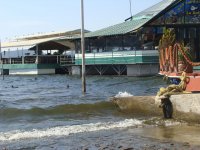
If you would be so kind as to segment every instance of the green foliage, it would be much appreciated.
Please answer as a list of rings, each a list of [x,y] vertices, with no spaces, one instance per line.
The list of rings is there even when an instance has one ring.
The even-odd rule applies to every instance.
[[[159,49],[164,49],[170,47],[168,46],[173,46],[175,42],[175,33],[173,29],[166,29],[165,28],[164,33],[162,37],[159,42]]]
[[[190,49],[189,49],[185,47],[183,41],[181,44],[181,48],[189,59],[192,61],[193,59],[191,54]],[[178,54],[178,60],[186,62],[185,61],[185,59],[182,53],[179,51]]]

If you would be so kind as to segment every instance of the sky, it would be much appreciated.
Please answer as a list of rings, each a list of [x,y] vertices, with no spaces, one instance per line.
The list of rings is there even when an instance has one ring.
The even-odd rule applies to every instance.
[[[32,35],[40,33],[46,33],[64,31],[68,31],[82,28],[81,25],[80,4],[81,0],[0,0],[0,39],[3,41],[19,37],[21,36]],[[130,6],[129,0],[84,0],[84,7],[85,29],[93,31],[119,23],[130,17]],[[131,10],[133,15],[161,1],[162,0],[131,0],[132,5]]]

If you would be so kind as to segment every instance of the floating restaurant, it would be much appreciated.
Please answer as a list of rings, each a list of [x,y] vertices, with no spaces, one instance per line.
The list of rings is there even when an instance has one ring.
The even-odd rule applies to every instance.
[[[73,43],[68,40],[74,37],[80,37],[81,29],[65,32],[41,33],[41,34],[22,37],[8,42],[3,42],[1,45],[1,67],[5,75],[6,74],[11,74],[15,75],[17,74],[22,75],[43,74],[69,73],[69,69],[68,71],[67,68],[62,66],[74,64],[74,50],[75,48]],[[87,32],[89,31],[84,31]]]
[[[200,31],[200,0],[163,0],[157,4],[129,18],[122,23],[118,24],[99,30],[92,32],[85,31],[85,45],[86,73],[89,75],[116,75],[141,76],[156,75],[159,71],[159,57],[160,53],[159,48],[159,42],[166,29],[170,29],[174,31],[176,42],[180,42],[184,43],[184,46],[189,48],[194,61],[200,61],[200,41],[199,37]],[[31,36],[18,39],[12,42],[3,43],[1,44],[2,66],[9,74],[52,74],[64,72],[76,75],[81,75],[81,65],[82,57],[80,45],[80,30],[66,32],[43,35]],[[200,67],[194,67],[197,71]],[[15,55],[10,54],[15,52]]]

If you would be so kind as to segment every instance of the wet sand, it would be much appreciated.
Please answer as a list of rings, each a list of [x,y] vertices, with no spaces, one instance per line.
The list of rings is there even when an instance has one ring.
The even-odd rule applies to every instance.
[[[96,133],[84,134],[76,135],[72,143],[78,143],[81,145],[76,145],[68,143],[69,149],[73,149],[73,150],[77,149],[86,150],[86,149],[91,150],[95,149],[94,150],[98,149],[103,150],[103,149],[108,150],[114,150],[118,149],[121,150],[133,150],[131,149],[138,150],[159,150],[163,149],[167,150],[180,149],[182,150],[186,149],[199,150],[200,148],[200,144],[198,145],[197,145],[193,143],[181,141],[180,142],[172,140],[166,138],[156,139],[156,137],[151,137],[148,135],[142,135],[142,132],[138,132],[137,129],[128,129],[126,130],[103,132]]]
[[[177,127],[171,127],[164,129],[159,127],[147,128],[132,128],[104,131],[93,132],[74,134],[68,136],[62,137],[57,137],[40,139],[20,141],[15,141],[7,143],[1,145],[0,150],[5,148],[10,150],[15,149],[27,149],[31,150],[32,149],[36,149],[40,150],[43,149],[76,150],[134,150],[180,150],[178,149],[185,150],[199,150],[200,148],[199,137],[199,133],[195,131],[198,130],[198,127],[181,127],[175,126]],[[185,130],[193,131],[189,133]],[[187,132],[189,134],[183,134]],[[176,130],[179,128],[181,130]]]

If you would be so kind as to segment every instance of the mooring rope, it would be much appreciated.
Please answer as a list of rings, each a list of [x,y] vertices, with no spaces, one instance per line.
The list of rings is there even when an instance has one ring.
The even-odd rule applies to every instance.
[[[161,97],[162,96],[166,97],[170,97],[171,95],[185,93],[189,93],[185,91],[188,81],[189,83],[190,78],[186,76],[186,74],[187,73],[183,72],[180,78],[181,82],[177,85],[173,84],[168,86],[167,88],[161,87],[157,94],[157,96]]]

